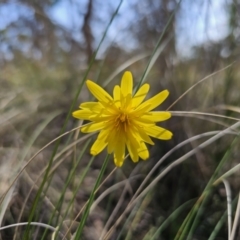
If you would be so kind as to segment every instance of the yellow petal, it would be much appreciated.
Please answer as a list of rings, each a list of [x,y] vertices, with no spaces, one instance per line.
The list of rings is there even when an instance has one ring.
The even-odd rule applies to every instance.
[[[90,121],[97,122],[107,121],[111,119],[110,118],[109,115],[107,115],[100,113],[97,114],[93,113],[89,118]]]
[[[126,97],[128,95],[132,96],[133,81],[131,72],[127,71],[123,74],[123,76],[121,82],[121,91],[124,97]]]
[[[154,145],[154,143],[151,139],[141,127],[139,127],[138,130],[138,134],[140,135],[141,139],[140,143],[141,142],[143,141],[152,145]]]
[[[120,160],[116,158],[116,155],[114,155],[114,162],[117,167],[121,167],[122,166],[124,161],[124,157]]]
[[[127,144],[127,148],[130,156],[133,162],[138,162],[139,160],[139,158],[137,148],[134,147],[132,143],[133,142],[128,141]]]
[[[150,87],[149,84],[146,84],[142,85],[132,99],[132,106],[135,107],[139,106],[145,98],[148,92]]]
[[[146,110],[146,111],[150,111],[158,106],[168,97],[169,93],[169,91],[168,90],[164,90],[153,97],[149,99],[140,105],[137,109],[137,110],[139,109],[146,108],[144,107],[149,106]]]
[[[93,114],[93,112],[89,110],[85,109],[83,110],[78,110],[73,112],[72,115],[74,117],[78,119],[86,120],[90,120],[90,118]]]
[[[101,102],[109,103],[109,102],[113,101],[112,97],[101,87],[95,83],[89,80],[87,80],[86,83],[89,90],[94,96],[97,99]]]
[[[107,144],[106,139],[108,132],[103,130],[103,131],[100,132],[96,140],[92,146],[90,152],[94,156],[98,154],[105,148]]]
[[[104,109],[103,105],[99,102],[84,102],[86,103],[82,103],[79,107],[83,109],[88,109],[94,112],[99,112],[103,110]]]
[[[144,103],[142,104],[130,113],[129,115],[131,115],[135,117],[139,118],[143,115],[147,113],[148,113],[149,106],[150,107],[152,107],[148,104],[149,105],[145,105]]]
[[[119,84],[118,86],[117,84],[114,88],[113,93],[114,102],[117,107],[120,107],[121,103],[120,105],[121,91]]]
[[[128,129],[128,131],[126,133],[126,143],[130,156],[133,161],[134,162],[138,162],[139,159],[137,150],[140,146],[142,140],[141,137],[136,133],[138,132],[133,130],[135,129]]]
[[[111,114],[114,114],[118,112],[118,108],[115,106],[114,101],[112,101],[108,103],[101,102],[101,106],[102,104],[104,108],[104,112]]]
[[[108,144],[108,149],[107,149],[109,154],[111,154],[118,145],[118,141],[117,132],[118,131],[110,130],[109,133],[107,140]]]
[[[153,122],[157,122],[164,121],[170,118],[171,117],[171,113],[170,112],[158,111],[159,112],[155,111],[157,112],[149,112],[144,115],[142,115],[139,119],[139,121]]]
[[[163,128],[156,126],[150,126],[152,127],[148,127],[146,128],[144,127],[145,132],[149,135],[158,139],[167,140],[171,139],[173,134],[169,131]]]
[[[91,124],[85,126],[81,128],[81,131],[84,133],[88,133],[98,131],[102,129],[106,126],[106,124],[103,120],[103,122],[99,122],[95,123],[96,122],[90,123]]]
[[[145,130],[145,128],[149,128],[150,127],[155,126],[157,125],[153,122],[148,120],[149,121],[142,120],[139,118],[137,118],[133,120],[134,125],[134,127],[135,125],[138,130],[140,127],[140,131],[142,129],[144,132]]]
[[[123,163],[125,155],[125,143],[123,137],[120,135],[122,134],[120,134],[118,142],[118,144],[114,150],[114,161],[117,167],[118,166],[119,166]]]
[[[136,122],[141,125],[143,124],[146,125],[146,124],[151,125],[155,125],[155,122],[151,120],[146,117],[143,116],[148,115],[148,111],[145,115],[141,115],[136,119],[138,120],[134,119],[134,122]]]
[[[123,164],[124,160],[122,161],[118,161],[115,156],[114,154],[114,162],[117,167],[121,167]]]
[[[139,148],[140,144],[141,139],[142,140],[139,136],[139,135],[136,134],[138,130],[137,131],[132,128],[129,128],[126,133],[126,136],[127,140],[131,142],[134,148],[137,148],[135,149]]]
[[[145,143],[143,142],[141,142],[141,145],[139,149],[138,150],[138,154],[140,157],[141,158],[144,160],[148,159],[149,157],[149,152]]]

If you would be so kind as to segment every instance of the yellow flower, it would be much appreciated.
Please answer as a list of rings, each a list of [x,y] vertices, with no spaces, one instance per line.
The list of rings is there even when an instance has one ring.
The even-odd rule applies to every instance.
[[[133,97],[133,82],[131,72],[126,71],[123,76],[121,82],[121,86],[117,85],[114,88],[113,93],[113,97],[108,94],[105,90],[95,83],[89,80],[86,81],[87,86],[90,91],[99,102],[86,102],[81,104],[79,110],[73,112],[73,117],[91,121],[91,123],[81,128],[82,133],[88,133],[97,131],[99,134],[90,151],[92,155],[98,155],[107,145],[107,150],[109,154],[114,153],[114,161],[116,166],[120,167],[124,162],[126,147],[133,162],[138,162],[139,158],[146,160],[149,156],[149,152],[145,143],[155,145],[149,136],[164,140],[168,140],[172,138],[172,133],[166,129],[156,126],[156,122],[164,121],[171,117],[171,113],[166,111],[151,111],[163,102],[170,93],[166,90],[162,91],[153,97],[143,102],[149,90],[149,84],[143,84]]]

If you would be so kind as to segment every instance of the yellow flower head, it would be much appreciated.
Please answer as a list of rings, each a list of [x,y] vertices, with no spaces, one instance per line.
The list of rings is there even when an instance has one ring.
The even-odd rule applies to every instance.
[[[126,71],[123,76],[121,82],[121,86],[117,85],[114,88],[113,93],[113,97],[108,94],[105,90],[95,83],[89,80],[86,81],[87,86],[90,91],[99,102],[86,102],[81,104],[79,110],[73,112],[73,117],[91,121],[91,123],[81,128],[82,133],[88,133],[98,131],[99,134],[90,151],[92,155],[98,155],[107,145],[107,150],[109,154],[114,153],[114,161],[116,166],[120,167],[124,162],[126,147],[133,162],[138,162],[139,158],[146,160],[149,156],[149,152],[145,143],[155,145],[149,136],[164,140],[168,140],[172,138],[172,133],[166,129],[156,126],[156,122],[164,121],[171,117],[171,113],[164,111],[150,111],[162,103],[170,93],[166,89],[153,97],[143,102],[149,90],[149,84],[143,84],[133,97],[133,82],[131,72]]]

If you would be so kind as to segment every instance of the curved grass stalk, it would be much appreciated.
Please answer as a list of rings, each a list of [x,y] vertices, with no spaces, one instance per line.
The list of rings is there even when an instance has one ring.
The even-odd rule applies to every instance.
[[[5,197],[4,198],[4,199],[0,206],[0,226],[2,225],[2,221],[8,206],[8,205],[10,202],[14,193],[14,191],[15,187],[13,186],[12,186]]]
[[[230,133],[231,135],[236,128],[240,127],[240,122],[238,122],[223,131],[221,131],[214,136],[209,139],[201,144],[196,148],[195,148],[176,160],[162,171],[138,196],[134,200],[130,202],[126,209],[119,218],[109,231],[106,234],[104,239],[108,239],[112,233],[113,229],[119,224],[125,215],[131,208],[140,199],[145,195],[146,195],[149,190],[161,179],[169,172],[174,168],[186,160],[191,156],[195,154],[199,150],[204,148],[218,139]]]
[[[24,148],[22,153],[20,157],[18,165],[21,166],[22,166],[23,162],[25,159],[29,151],[33,144],[40,135],[47,125],[57,116],[62,112],[59,111],[55,111],[46,118],[42,123],[37,126],[33,133],[28,142]]]
[[[223,179],[224,186],[225,186],[227,201],[227,208],[228,224],[228,238],[229,240],[231,236],[232,222],[232,204],[231,191],[230,186],[228,182],[229,181],[227,181]]]
[[[240,164],[238,164],[231,169],[225,173],[214,182],[213,185],[218,185],[219,183],[225,179],[238,171],[239,171],[240,167]]]
[[[23,211],[23,210],[25,207],[29,197],[34,188],[37,189],[38,189],[38,186],[36,185],[40,178],[44,173],[46,169],[46,166],[40,173],[37,177],[35,181],[32,180],[32,186],[28,193],[28,194],[25,198],[22,209],[21,210],[19,216],[18,221],[20,221]],[[65,152],[71,148],[78,143],[86,139],[92,135],[93,134],[89,134],[82,137],[76,141],[72,143],[69,145],[59,153],[55,156],[54,161],[58,158]],[[64,160],[64,158],[61,160],[53,167],[51,173],[50,171],[50,175]],[[55,207],[50,201],[47,197],[48,196],[43,197],[48,201],[50,207],[51,206],[53,210]],[[69,156],[71,153],[73,152],[69,152]]]
[[[89,214],[90,208],[94,199],[96,191],[98,188],[100,184],[102,178],[107,166],[109,158],[109,155],[107,155],[107,157],[105,159],[101,169],[99,175],[97,179],[94,187],[90,195],[89,199],[87,203],[86,208],[81,219],[81,221],[76,232],[76,234],[74,238],[76,240],[80,239],[80,238],[82,234],[83,228],[86,222],[87,218]]]
[[[219,109],[227,110],[235,112],[240,113],[240,107],[238,107],[230,105],[218,105],[214,108]]]
[[[151,201],[152,200],[153,192],[152,190],[151,192],[147,192],[149,193],[143,198],[138,210],[137,210],[134,215],[133,213],[132,220],[128,225],[127,233],[125,239],[127,240],[131,240],[135,237],[134,236],[133,232],[137,225],[140,221],[141,218],[142,220],[144,216],[143,215],[145,211],[145,210]]]
[[[154,172],[161,164],[161,163],[175,151],[180,148],[189,143],[192,141],[199,139],[203,137],[214,135],[220,132],[218,131],[212,131],[214,132],[210,132],[198,135],[190,138],[184,141],[173,148],[168,152],[157,162],[152,169],[144,179],[143,181],[132,198],[132,199],[125,210],[113,226],[105,235],[110,235],[112,230],[113,230],[113,227],[118,225],[129,209],[131,204],[135,200],[137,196],[141,191],[144,188],[145,182],[146,184],[150,177]],[[108,236],[106,237],[103,239],[108,239]],[[102,239],[101,237],[100,239]]]
[[[119,199],[119,200],[116,205],[114,209],[108,219],[105,225],[104,224],[104,229],[103,229],[100,237],[98,238],[101,240],[102,240],[113,220],[114,220],[117,213],[122,205],[123,201],[124,201],[124,197],[127,191],[128,192],[131,194],[132,194],[132,190],[130,184],[129,185],[127,181],[126,183],[127,183],[124,188]],[[131,173],[129,178],[131,178],[131,176],[135,176],[135,172],[137,173],[140,165],[136,165],[136,166],[132,172]],[[127,178],[126,180],[128,180]]]
[[[61,134],[64,131],[67,125],[69,119],[77,100],[80,93],[82,89],[83,85],[86,80],[88,74],[94,62],[97,53],[100,48],[105,37],[114,19],[118,12],[123,1],[124,0],[121,0],[118,5],[115,12],[113,14],[99,43],[97,48],[90,61],[89,66],[84,75],[82,80],[77,89],[76,93],[69,110],[66,118],[64,122],[63,126],[61,130]],[[37,193],[32,205],[29,216],[29,222],[33,221],[32,220],[37,207],[38,201],[39,203],[40,196],[48,177],[52,164],[55,155],[56,155],[58,147],[60,143],[60,141],[58,140],[53,150],[49,163],[42,182]],[[23,238],[28,238],[29,234],[30,228],[28,225],[25,233]]]
[[[116,190],[120,187],[126,184],[126,182],[128,182],[137,178],[140,178],[140,176],[134,176],[119,182],[113,185],[107,189],[95,200],[90,209],[90,214],[95,208],[107,195]]]
[[[67,215],[68,214],[71,207],[72,206],[77,194],[80,187],[80,186],[85,178],[87,173],[88,173],[88,171],[93,162],[95,158],[96,157],[92,157],[89,162],[85,169],[84,170],[83,174],[82,174],[78,184],[77,185],[74,191],[73,190],[73,194],[71,199],[66,209],[59,226],[61,227],[64,223],[64,221]],[[67,231],[65,234],[65,238],[67,236],[72,227],[72,225],[73,225],[77,218],[75,218],[71,223],[69,227],[66,227]],[[83,211],[83,208],[82,209]]]
[[[68,228],[68,229],[65,234],[64,237],[66,237],[70,231],[72,227],[72,226],[77,219],[89,203],[89,199],[83,206],[76,216],[74,220],[73,220],[71,224]],[[101,187],[107,180],[116,170],[117,168],[115,167],[111,172],[104,180],[97,188],[94,193],[95,195]],[[92,158],[94,158],[93,156]]]
[[[224,224],[227,216],[227,210],[225,210],[222,216],[219,220],[211,234],[208,239],[209,240],[213,240],[217,239],[217,235]],[[232,204],[234,208],[237,202],[236,199],[237,201],[237,197],[233,200]]]
[[[5,229],[16,227],[22,226],[26,226],[28,225],[41,227],[54,231],[52,232],[56,232],[58,229],[58,227],[56,228],[50,225],[44,223],[38,222],[23,222],[21,223],[12,224],[2,227],[0,227],[0,231],[1,231]],[[60,232],[62,236],[64,235]]]
[[[32,161],[32,159],[33,161],[38,154],[39,154],[45,149],[53,143],[55,142],[64,136],[71,133],[72,132],[76,130],[81,128],[82,127],[88,125],[86,124],[79,127],[79,126],[75,128],[71,129],[71,130],[64,133],[59,136],[51,141],[35,153],[27,162],[14,179],[7,191],[1,196],[0,203],[1,204],[4,198],[8,192],[20,176],[25,169]]]
[[[183,210],[185,210],[188,206],[193,204],[193,202],[197,199],[191,199],[180,206],[175,210],[174,211],[174,212],[169,215],[160,226],[149,240],[151,240],[160,239],[160,235],[164,228],[166,228],[171,222],[172,221],[179,215],[181,214]]]
[[[22,209],[21,210],[18,219],[19,222],[20,220],[24,209],[27,203],[29,197],[34,188],[35,188],[37,191],[39,187],[36,184],[44,173],[46,171],[47,167],[45,167],[40,173],[34,182],[32,179],[32,186],[28,193],[28,194],[25,198]],[[82,141],[86,139],[92,135],[93,134],[90,134],[86,135],[69,145],[59,153],[56,155],[53,161],[54,161],[59,157],[65,152],[73,146]],[[58,139],[56,138],[50,142],[37,152],[27,163],[24,167],[21,172],[22,173],[23,171],[32,160],[42,151],[52,143]],[[73,131],[80,129],[83,126],[78,126],[78,127],[71,130],[72,131],[67,132],[60,136],[58,138],[70,133]],[[47,198],[47,196],[44,196],[44,198],[52,208],[53,209],[55,208],[53,204],[51,203],[50,199]],[[63,157],[63,160],[58,162],[58,164],[54,166],[54,167],[50,172],[50,174],[61,164],[64,159]],[[16,232],[18,228],[19,227],[16,227],[15,236],[14,234],[14,239],[16,239]],[[16,178],[13,180],[15,181],[18,179]],[[68,153],[71,154],[71,152]]]
[[[188,89],[177,99],[167,108],[167,112],[168,111],[188,93],[194,88],[200,84],[201,83],[215,75],[222,72],[230,67],[234,64],[236,63],[234,62],[225,67],[207,76],[200,80]]]
[[[234,240],[235,238],[235,236],[237,228],[239,222],[240,214],[240,194],[239,192],[238,202],[236,211],[234,219],[233,226],[231,233],[230,238],[229,240]]]
[[[186,236],[188,236],[188,239],[191,239],[191,236],[194,230],[198,223],[198,220],[202,212],[202,209],[205,204],[207,200],[209,195],[209,191],[213,186],[214,180],[216,177],[219,171],[222,167],[223,165],[228,159],[230,155],[231,151],[230,151],[237,142],[238,138],[237,136],[232,142],[231,145],[224,155],[216,169],[208,183],[203,192],[187,217],[182,225],[179,230],[179,234],[176,235],[175,239],[186,239]],[[194,221],[193,222],[193,223],[190,222]]]
[[[206,137],[210,136],[215,135],[221,132],[222,131],[210,131],[212,132],[208,132],[197,135],[190,138],[182,142],[174,147],[161,158],[154,166],[145,178],[144,180],[139,187],[133,197],[134,200],[144,187],[145,184],[147,183],[151,176],[156,170],[163,162],[164,161],[177,150],[181,148],[185,145],[192,142],[193,141],[195,141],[204,137]],[[229,133],[231,133],[230,131]]]
[[[58,222],[59,217],[61,217],[61,221],[60,226],[58,223],[59,229],[60,229],[68,212],[68,211],[72,204],[76,196],[77,192],[85,177],[94,159],[94,158],[91,159],[85,169],[84,173],[83,173],[71,200],[65,212],[64,216],[61,216],[61,208],[63,199],[68,186],[71,182],[75,175],[76,169],[80,162],[84,153],[85,153],[86,149],[90,142],[90,138],[85,144],[83,149],[81,153],[76,161],[73,166],[71,171],[70,171],[65,184],[64,183],[63,189],[61,192],[60,198],[59,199],[56,205],[56,207],[54,207],[54,211],[51,214],[49,221],[50,224],[56,213],[58,214],[56,222]],[[44,233],[42,237],[43,240],[44,238],[46,233]],[[57,230],[56,234],[56,236],[58,232]]]
[[[122,228],[116,240],[120,240],[122,236],[123,232],[125,228],[130,226],[134,218],[134,215],[137,214],[138,211],[141,206],[142,202],[143,201],[140,201],[132,207],[132,210],[128,217],[126,218],[125,223],[124,223]]]
[[[190,117],[193,116],[197,115],[204,116],[209,116],[214,117],[227,119],[236,121],[240,121],[240,119],[239,118],[229,117],[224,115],[209,113],[202,112],[188,111],[170,111],[172,114],[172,116],[184,116],[185,118],[186,114],[190,116]]]

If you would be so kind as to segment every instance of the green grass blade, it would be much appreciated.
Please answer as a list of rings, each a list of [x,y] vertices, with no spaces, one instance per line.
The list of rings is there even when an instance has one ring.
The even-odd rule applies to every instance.
[[[69,110],[66,118],[62,128],[60,134],[63,133],[66,128],[69,119],[75,105],[84,83],[91,68],[95,59],[97,53],[114,19],[118,12],[123,1],[124,0],[121,0],[108,25],[107,26],[102,38],[94,54],[91,59],[89,66],[83,78],[83,79],[78,88],[74,99]],[[56,155],[60,142],[60,138],[56,143],[54,148],[47,168],[42,182],[36,195],[31,208],[29,216],[28,221],[31,222],[33,218],[38,205],[39,200],[45,184],[48,178],[48,175],[50,171],[55,154]],[[29,235],[30,225],[28,225],[24,234],[23,238],[24,240],[28,240],[29,239]]]
[[[206,202],[207,201],[207,197],[209,193],[209,189],[211,189],[214,182],[215,181],[220,170],[230,157],[231,151],[233,148],[237,143],[239,139],[240,138],[236,137],[231,144],[231,145],[226,152],[223,157],[208,183],[201,197],[201,201],[196,203],[190,213],[190,214],[186,220],[180,228],[179,231],[181,234],[179,238],[178,239],[178,234],[176,235],[175,240],[179,239],[180,240],[185,240],[187,236],[187,239],[191,239],[193,233],[198,223],[200,217],[202,213],[202,208]]]
[[[191,205],[192,205],[195,200],[193,199],[190,200],[180,206],[171,214],[169,216],[159,227],[154,234],[149,240],[153,240],[160,239],[160,235],[165,228],[175,219],[179,216],[182,212],[183,211]]]
[[[85,224],[88,216],[89,215],[89,211],[94,199],[95,195],[95,193],[100,184],[102,178],[107,166],[109,158],[109,155],[107,155],[105,159],[101,169],[99,175],[97,179],[94,187],[89,198],[86,208],[81,219],[81,221],[78,228],[76,232],[75,238],[73,239],[77,240],[80,239]]]
[[[69,173],[69,174],[67,177],[67,179],[62,191],[58,202],[56,205],[56,207],[51,214],[48,224],[51,225],[52,221],[55,216],[56,212],[57,213],[55,226],[57,224],[58,224],[59,219],[64,198],[67,188],[71,182],[74,176],[74,174],[76,171],[76,169],[81,160],[84,153],[85,153],[86,149],[88,146],[90,142],[90,139],[88,139],[88,140],[83,147],[83,149],[79,156],[77,161],[75,165]],[[42,236],[41,240],[45,239],[46,233],[46,231],[45,231]],[[61,228],[62,221],[63,223],[64,217],[60,224],[58,229]],[[56,233],[55,235],[56,235],[57,237],[59,229]],[[90,165],[88,168],[89,169]]]

